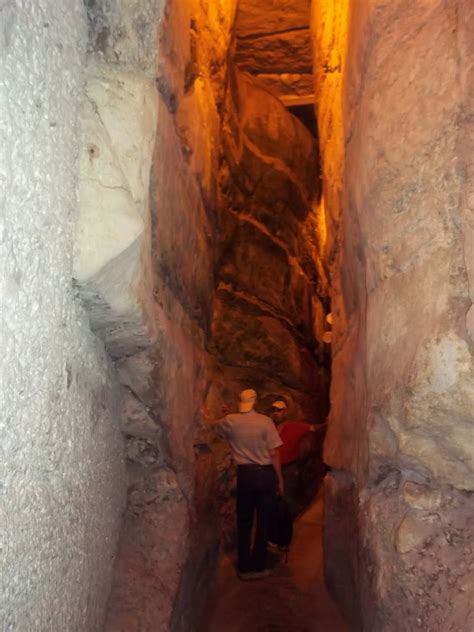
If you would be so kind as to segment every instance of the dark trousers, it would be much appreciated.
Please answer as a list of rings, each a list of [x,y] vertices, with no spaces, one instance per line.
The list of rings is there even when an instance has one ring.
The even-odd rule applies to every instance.
[[[237,525],[238,547],[238,568],[239,572],[260,571],[265,569],[268,532],[276,494],[276,478],[273,467],[270,465],[253,467],[239,466],[237,477]],[[252,547],[251,539],[254,514],[256,514],[256,524],[255,539]]]

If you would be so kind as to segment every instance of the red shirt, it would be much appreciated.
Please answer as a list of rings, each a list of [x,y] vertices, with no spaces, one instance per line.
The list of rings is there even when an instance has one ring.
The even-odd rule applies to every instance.
[[[279,433],[283,444],[280,448],[280,457],[281,465],[284,466],[297,460],[299,456],[299,445],[302,438],[312,430],[312,425],[299,421],[287,421],[277,427]]]

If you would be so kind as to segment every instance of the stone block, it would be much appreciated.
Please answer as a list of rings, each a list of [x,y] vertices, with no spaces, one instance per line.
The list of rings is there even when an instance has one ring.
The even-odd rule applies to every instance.
[[[157,94],[153,83],[137,75],[104,65],[91,63],[88,68],[87,93],[81,113],[83,140],[80,156],[80,168],[78,189],[79,213],[75,228],[75,249],[73,275],[89,312],[92,328],[101,333],[110,354],[115,357],[130,353],[146,345],[154,337],[149,264],[150,247],[149,240],[148,191],[158,111]]]
[[[254,75],[256,82],[275,96],[279,97],[296,96],[309,96],[314,94],[314,76],[310,73],[259,73]]]
[[[253,73],[312,73],[312,56],[311,33],[309,29],[295,30],[260,36],[255,38],[237,41],[235,61],[241,70]]]
[[[237,367],[258,369],[264,374],[277,376],[285,386],[299,390],[308,391],[318,388],[319,368],[309,350],[297,342],[291,332],[284,323],[274,317],[253,311],[251,304],[234,296],[221,293],[215,300],[212,327],[213,346],[222,362]]]
[[[225,221],[226,233],[221,233],[222,237],[220,248],[220,279],[230,285],[237,291],[241,291],[257,299],[270,308],[276,309],[282,317],[286,317],[300,333],[304,333],[305,329],[311,332],[310,295],[310,281],[305,275],[295,259],[290,256],[283,243],[273,239],[266,232],[265,228],[253,222],[243,221],[230,216],[233,221]]]
[[[197,321],[203,329],[207,326],[213,291],[213,244],[214,228],[212,220],[212,200],[204,198],[199,182],[203,172],[195,173],[187,163],[183,154],[180,139],[176,131],[174,120],[170,113],[163,109],[159,116],[160,138],[155,150],[151,178],[150,201],[153,220],[153,263],[157,293],[163,295],[163,300],[168,292],[181,303],[183,309]]]
[[[244,38],[261,34],[280,31],[284,29],[296,29],[308,26],[310,17],[310,0],[286,0],[283,2],[280,0],[266,0],[264,7],[258,0],[240,0],[236,18],[236,33],[237,37]]]
[[[306,188],[310,199],[317,190],[318,184],[317,176],[319,169],[315,140],[301,121],[290,113],[281,102],[268,92],[260,87],[258,83],[244,74],[240,74],[239,89],[242,106],[241,121],[242,129],[246,137],[261,155],[277,159],[283,163],[285,169],[292,173]]]
[[[122,386],[120,416],[120,426],[123,433],[131,436],[144,438],[148,437],[152,438],[161,435],[161,426],[156,419],[152,417],[149,410],[143,402],[128,388]]]
[[[357,568],[358,534],[358,509],[357,488],[355,479],[349,472],[337,471],[332,471],[325,476],[323,484],[324,500],[323,549],[324,553],[324,575],[329,590],[336,598],[348,620],[351,621],[355,630],[360,630],[359,598],[357,582],[358,575]]]
[[[234,173],[234,177],[240,188],[255,199],[258,204],[274,206],[277,213],[289,211],[299,220],[304,220],[311,211],[311,198],[308,191],[304,189],[298,177],[287,169],[283,163],[263,155],[253,147],[244,145],[241,157],[238,164],[238,171]]]
[[[165,0],[90,0],[85,3],[89,22],[89,52],[102,55],[109,64],[119,64],[123,67],[134,68],[145,73],[152,79],[156,70],[158,27],[162,18],[166,4]]]
[[[173,611],[174,598],[178,591],[185,558],[189,528],[189,518],[188,505],[173,471],[165,468],[159,468],[150,472],[147,468],[135,477],[129,490],[128,507],[121,534],[107,620],[104,629],[111,632],[123,631],[132,632],[156,629],[169,629]]]

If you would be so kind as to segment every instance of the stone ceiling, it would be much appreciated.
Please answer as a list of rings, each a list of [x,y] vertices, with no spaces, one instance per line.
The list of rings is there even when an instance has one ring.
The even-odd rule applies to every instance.
[[[312,57],[311,33],[309,29],[311,0],[265,0],[240,0],[236,20],[236,62],[240,69],[256,76],[263,85],[288,105],[312,102],[313,98]]]

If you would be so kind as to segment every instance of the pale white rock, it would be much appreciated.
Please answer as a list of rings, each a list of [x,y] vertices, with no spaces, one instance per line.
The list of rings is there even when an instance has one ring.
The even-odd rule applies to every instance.
[[[81,114],[83,141],[80,158],[79,193],[80,213],[76,228],[76,251],[74,263],[74,277],[80,281],[86,280],[95,274],[109,261],[125,250],[144,231],[148,200],[149,181],[158,112],[158,98],[154,84],[145,78],[94,63],[88,70],[87,98],[84,102]]]
[[[474,371],[470,349],[465,341],[452,332],[448,332],[443,336],[430,340],[419,349],[413,365],[409,383],[412,395],[405,404],[403,418],[400,425],[400,447],[402,452],[418,459],[435,474],[460,489],[470,490],[474,488],[474,444],[472,440],[474,425],[473,413],[474,405],[474,389],[473,385]]]
[[[158,46],[158,26],[165,10],[166,0],[101,0],[100,2],[92,1],[86,3],[89,20],[89,49],[100,54],[108,63],[130,67],[151,77],[156,73],[156,62]]]
[[[404,554],[420,547],[426,541],[432,531],[423,523],[415,518],[411,514],[407,514],[403,519],[396,534],[396,548],[399,553]]]
[[[117,389],[113,370],[101,344],[90,332],[86,314],[71,290],[72,226],[76,209],[77,158],[80,141],[77,122],[84,81],[87,23],[83,1],[56,2],[36,0],[29,2],[0,2],[1,107],[0,142],[0,217],[0,288],[1,374],[0,403],[2,499],[0,505],[2,540],[0,630],[85,630],[95,632],[101,630],[111,583],[113,562],[125,500],[126,485],[122,453],[122,442],[117,421]]]
[[[441,503],[441,493],[439,489],[431,489],[425,485],[421,485],[412,481],[405,481],[402,487],[402,492],[404,500],[414,509],[432,511],[438,508]]]
[[[110,353],[116,357],[130,353],[144,346],[154,337],[151,299],[149,215],[149,183],[158,114],[158,97],[154,83],[146,77],[98,63],[91,63],[87,70],[86,96],[81,111],[83,141],[80,154],[78,191],[79,209],[75,232],[73,276],[78,283],[83,299],[88,309],[93,329],[100,332]]]

